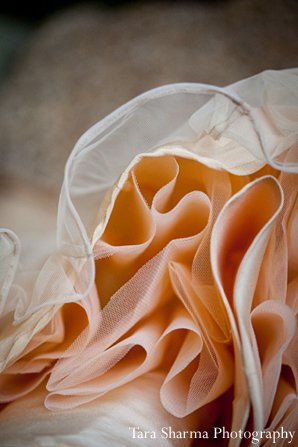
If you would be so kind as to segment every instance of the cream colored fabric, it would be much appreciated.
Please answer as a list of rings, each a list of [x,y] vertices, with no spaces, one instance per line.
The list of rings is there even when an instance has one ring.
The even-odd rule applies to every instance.
[[[130,421],[119,402],[122,398],[133,410],[139,398],[146,402],[140,425],[155,427],[161,416],[163,424],[211,431],[215,423],[233,430],[287,427],[290,431],[297,427],[298,358],[297,354],[298,206],[297,69],[278,72],[267,72],[224,89],[196,84],[177,84],[153,90],[133,100],[93,127],[78,141],[67,163],[58,212],[57,250],[50,254],[40,271],[33,274],[16,270],[21,243],[13,233],[4,229],[1,234],[1,274],[0,402],[4,404],[0,417],[5,445],[20,445],[21,431],[11,429],[18,419],[22,420],[22,408],[30,404],[26,442],[30,445],[93,445],[101,431],[111,445],[133,445],[126,424],[138,425],[136,414],[132,411]],[[90,412],[94,415],[89,425],[80,424],[74,435],[72,429],[81,416]],[[146,381],[150,393],[138,398],[142,381]],[[229,440],[229,447],[241,445],[241,438]],[[60,419],[52,414],[62,410]],[[183,445],[173,441],[163,445]]]

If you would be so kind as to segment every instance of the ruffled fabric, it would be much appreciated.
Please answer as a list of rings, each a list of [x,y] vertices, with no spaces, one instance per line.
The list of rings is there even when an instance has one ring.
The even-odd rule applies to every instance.
[[[58,214],[58,246],[35,276],[20,274],[16,271],[21,244],[9,229],[1,232],[1,276],[0,402],[4,405],[0,415],[0,430],[7,445],[17,445],[22,433],[11,429],[29,404],[27,441],[42,445],[82,445],[93,445],[99,432],[103,430],[102,441],[114,445],[134,445],[127,424],[135,426],[135,413],[128,418],[118,400],[127,401],[133,410],[139,399],[143,399],[147,407],[139,418],[145,431],[160,417],[163,424],[212,431],[212,427],[224,425],[229,430],[275,430],[282,426],[290,430],[297,428],[298,416],[297,296],[298,292],[298,208],[297,69],[280,72],[267,72],[224,89],[196,84],[179,84],[156,89],[133,100],[93,127],[80,139],[67,163]],[[91,426],[80,424],[74,435],[70,428],[81,415],[87,415],[93,413]],[[243,445],[241,438],[227,440],[229,447]],[[138,397],[145,381],[150,392]],[[178,441],[168,440],[162,445],[183,445]],[[64,426],[69,414],[73,423]],[[115,416],[108,412],[117,407]],[[111,421],[118,421],[116,431]],[[61,420],[53,414],[63,414]]]

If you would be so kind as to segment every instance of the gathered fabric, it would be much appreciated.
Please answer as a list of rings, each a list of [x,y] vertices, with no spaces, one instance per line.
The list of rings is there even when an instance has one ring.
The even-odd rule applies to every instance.
[[[177,84],[153,90],[133,100],[93,127],[80,139],[67,163],[58,212],[57,249],[49,255],[36,274],[19,272],[20,240],[9,230],[3,229],[0,235],[1,261],[0,410],[0,431],[7,445],[21,445],[21,429],[13,430],[15,421],[26,417],[21,410],[29,404],[29,424],[23,445],[44,445],[50,438],[53,445],[95,445],[99,438],[112,445],[134,445],[127,427],[135,424],[134,417],[144,429],[152,430],[165,424],[179,429],[212,431],[214,426],[224,426],[231,430],[296,430],[298,423],[298,356],[297,352],[298,270],[298,112],[298,70],[285,70],[279,72],[269,71],[223,89],[197,84]],[[230,438],[226,445],[234,447],[246,444],[241,438]],[[89,423],[79,423],[74,433],[71,429],[82,414],[82,421],[93,415]],[[181,445],[181,441],[165,439],[160,445]],[[120,401],[131,407],[131,416],[127,415]],[[144,411],[138,410],[140,400],[147,401]],[[119,426],[119,432],[113,428],[113,422]],[[192,445],[192,438],[182,444]]]

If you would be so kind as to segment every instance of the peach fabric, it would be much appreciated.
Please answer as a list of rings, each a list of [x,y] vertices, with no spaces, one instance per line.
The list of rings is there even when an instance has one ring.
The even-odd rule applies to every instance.
[[[163,424],[211,431],[214,424],[231,430],[296,429],[298,418],[297,292],[298,288],[298,179],[294,169],[298,160],[290,123],[284,142],[291,146],[273,145],[275,133],[257,158],[249,143],[244,150],[244,137],[235,133],[235,99],[230,104],[226,92],[210,99],[187,121],[193,131],[203,124],[213,132],[195,140],[174,143],[178,130],[171,144],[167,140],[152,152],[147,151],[134,157],[117,181],[100,200],[100,207],[94,210],[91,205],[98,192],[91,174],[83,189],[82,161],[77,161],[78,185],[72,185],[73,197],[62,192],[59,213],[61,250],[50,256],[42,268],[31,291],[31,300],[23,294],[26,287],[13,284],[20,242],[9,232],[2,232],[5,262],[0,279],[2,286],[2,315],[0,394],[0,423],[6,438],[18,445],[9,428],[25,406],[30,405],[28,440],[39,442],[35,423],[40,425],[40,446],[50,436],[54,445],[84,445],[84,438],[92,443],[106,420],[108,411],[122,399],[135,409],[144,383],[151,391],[143,396],[152,404],[140,418],[143,424],[161,415]],[[82,426],[77,437],[63,431],[64,417],[49,416],[58,411],[79,418],[81,414],[89,415],[88,408],[94,412],[94,430]],[[222,111],[229,125],[216,140],[213,129],[220,130]],[[99,144],[94,136],[82,153],[88,157]],[[126,418],[119,406],[119,429],[123,436]],[[74,204],[89,222],[86,232]],[[229,447],[245,445],[237,438],[228,440]],[[238,124],[242,130],[246,115],[239,113]],[[47,414],[54,425],[46,435]],[[256,133],[253,141],[262,141],[262,133]],[[85,192],[91,202],[86,202],[80,201]],[[205,119],[216,105],[211,121]],[[249,136],[252,131],[250,120],[247,126]],[[106,433],[109,444],[114,440]],[[103,133],[103,141],[111,135]],[[166,445],[182,445],[174,441]],[[35,408],[42,408],[40,417]]]

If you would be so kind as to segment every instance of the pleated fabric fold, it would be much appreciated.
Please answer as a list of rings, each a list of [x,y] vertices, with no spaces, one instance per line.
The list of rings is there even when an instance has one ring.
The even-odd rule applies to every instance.
[[[7,445],[54,445],[135,445],[129,427],[138,426],[143,430],[159,430],[163,425],[182,430],[205,430],[210,434],[215,424],[231,430],[295,430],[298,422],[298,357],[297,353],[298,267],[298,129],[298,70],[279,71],[269,71],[223,89],[199,84],[176,84],[155,89],[136,98],[97,124],[81,137],[67,162],[58,213],[57,246],[36,273],[22,271],[17,267],[21,245],[16,235],[4,228],[0,234],[1,261],[0,280],[1,291],[0,380],[0,436]],[[240,438],[228,440],[228,447],[246,446]],[[182,445],[180,440],[163,440],[161,446]],[[151,440],[142,441],[144,445],[153,445]]]

